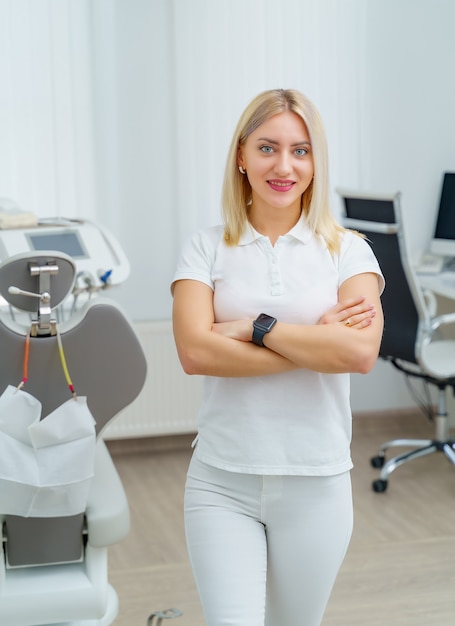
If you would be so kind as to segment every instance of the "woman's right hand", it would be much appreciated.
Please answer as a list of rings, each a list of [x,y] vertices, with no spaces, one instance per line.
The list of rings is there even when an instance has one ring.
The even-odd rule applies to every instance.
[[[370,326],[376,314],[374,306],[368,303],[363,295],[355,299],[342,300],[322,315],[317,324],[323,324],[342,323],[348,327],[352,327],[358,330]]]

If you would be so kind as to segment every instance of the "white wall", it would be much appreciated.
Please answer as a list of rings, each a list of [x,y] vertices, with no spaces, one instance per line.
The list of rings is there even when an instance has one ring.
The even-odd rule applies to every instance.
[[[363,92],[364,127],[361,136],[361,149],[364,166],[362,184],[369,188],[389,191],[402,190],[402,201],[408,239],[413,250],[423,249],[428,241],[437,209],[443,171],[455,171],[455,82],[454,77],[455,39],[452,34],[455,18],[455,4],[450,0],[383,0],[379,2],[367,2],[367,31],[365,52],[368,66]]]
[[[0,79],[5,87],[0,98],[0,196],[9,196],[40,216],[59,215],[96,218],[117,234],[132,264],[131,278],[119,291],[117,297],[135,320],[169,319],[172,304],[168,288],[182,241],[197,227],[218,221],[220,186],[228,143],[238,116],[248,100],[260,90],[273,87],[295,87],[307,93],[317,104],[325,120],[330,145],[332,185],[382,191],[402,190],[404,213],[412,250],[423,247],[429,238],[443,170],[455,169],[454,133],[455,84],[452,79],[455,42],[451,31],[455,18],[455,4],[448,0],[283,0],[257,0],[0,0]],[[385,364],[380,362],[369,377],[353,377],[352,403],[356,411],[413,404],[400,378]],[[334,197],[334,211],[339,211],[338,199]]]
[[[97,211],[95,150],[93,126],[92,69],[92,55],[90,29],[90,0],[0,0],[0,197],[12,198],[24,209],[37,213],[40,217],[57,216],[75,217],[82,214],[89,218],[95,217]]]

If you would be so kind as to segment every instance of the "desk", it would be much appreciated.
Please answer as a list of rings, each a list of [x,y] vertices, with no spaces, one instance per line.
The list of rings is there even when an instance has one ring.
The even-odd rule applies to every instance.
[[[436,295],[455,300],[455,271],[448,272],[446,271],[438,274],[425,274],[417,273],[418,281],[422,288],[430,290]]]

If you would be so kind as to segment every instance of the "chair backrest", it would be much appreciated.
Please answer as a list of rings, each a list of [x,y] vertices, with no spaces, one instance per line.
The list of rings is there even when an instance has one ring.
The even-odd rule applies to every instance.
[[[86,397],[89,409],[96,422],[96,434],[100,434],[110,420],[135,399],[143,387],[146,374],[146,360],[140,343],[130,323],[120,309],[113,301],[103,298],[94,298],[58,325],[67,367],[77,394]],[[18,565],[77,560],[81,553],[81,532],[84,514],[66,517],[22,518],[15,515],[5,515],[0,503],[0,519],[8,528],[8,556],[11,564]],[[0,263],[0,293],[6,300],[25,311],[32,311],[31,304],[38,301],[27,295],[10,294],[9,287],[13,284],[23,290],[39,293],[38,277],[30,278],[30,262],[40,267],[48,263],[57,267],[59,271],[49,279],[50,303],[60,304],[74,284],[74,277],[70,269],[71,259],[62,253],[51,254],[42,252],[29,259],[25,254]],[[42,420],[71,397],[63,370],[56,335],[43,333],[29,339],[28,379],[24,389],[42,403]],[[28,327],[8,315],[0,314],[0,393],[9,385],[17,386],[23,376],[25,337]],[[56,294],[54,301],[51,294]]]
[[[400,359],[413,363],[417,363],[415,350],[421,322],[426,319],[428,315],[423,297],[409,262],[402,225],[399,193],[392,195],[373,195],[355,191],[338,190],[344,204],[345,214],[343,225],[348,228],[359,231],[365,235],[373,250],[385,277],[386,287],[381,298],[385,317],[384,331],[379,355],[385,359]]]
[[[87,404],[96,422],[96,431],[98,436],[109,421],[136,398],[144,383],[146,374],[146,361],[142,348],[129,320],[115,302],[107,298],[95,297],[82,306],[80,310],[66,314],[66,319],[58,323],[68,367],[78,395],[87,397]],[[75,283],[68,269],[70,258],[62,253],[41,252],[33,255],[19,255],[0,264],[0,293],[6,300],[22,310],[31,311],[38,308],[37,300],[25,295],[17,295],[8,291],[11,283],[23,290],[39,293],[38,277],[30,278],[30,267],[31,261],[42,268],[48,261],[58,267],[58,273],[50,279],[50,307],[54,308],[62,302]],[[60,359],[56,337],[46,333],[30,338],[28,380],[24,389],[39,399],[42,404],[42,414],[43,418],[70,397]],[[0,341],[2,356],[0,360],[0,394],[7,384],[17,385],[22,377],[25,335],[29,327],[0,314]]]

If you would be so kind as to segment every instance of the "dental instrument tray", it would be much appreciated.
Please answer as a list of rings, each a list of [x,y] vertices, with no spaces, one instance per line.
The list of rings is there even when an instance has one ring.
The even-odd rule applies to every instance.
[[[0,263],[12,256],[22,253],[38,251],[54,251],[63,252],[74,260],[78,276],[83,276],[86,283],[94,290],[116,285],[124,282],[129,275],[130,267],[128,260],[120,245],[114,237],[105,227],[88,220],[79,220],[57,218],[42,220],[35,226],[24,228],[16,228],[0,231]]]

